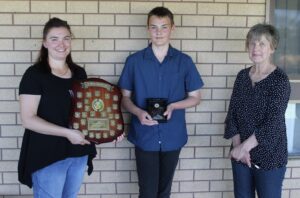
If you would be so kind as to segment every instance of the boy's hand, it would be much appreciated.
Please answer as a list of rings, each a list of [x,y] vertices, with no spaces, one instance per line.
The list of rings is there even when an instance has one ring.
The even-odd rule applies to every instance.
[[[119,136],[118,136],[116,140],[113,140],[114,143],[122,141],[124,139],[125,133],[124,132]]]
[[[174,108],[172,104],[172,103],[168,105],[166,110],[163,115],[166,116],[167,116],[167,120],[169,120],[171,118],[173,110],[174,110]]]
[[[141,111],[138,115],[138,117],[142,125],[153,126],[151,125],[156,125],[159,123],[155,120],[153,120],[151,116],[145,111]]]

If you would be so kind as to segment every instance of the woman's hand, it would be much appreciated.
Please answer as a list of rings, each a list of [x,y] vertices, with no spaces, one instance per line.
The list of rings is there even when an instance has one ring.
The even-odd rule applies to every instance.
[[[251,160],[250,151],[255,147],[259,144],[258,143],[256,139],[255,134],[253,134],[247,139],[242,143],[241,142],[239,133],[232,138],[233,144],[233,148],[230,152],[229,157],[248,165],[248,167],[251,167]]]
[[[251,167],[251,160],[249,151],[244,147],[244,144],[239,144],[239,145],[234,147],[231,151],[230,154],[230,158],[232,158],[236,160],[237,161],[241,161],[243,163],[248,165],[248,167]]]
[[[90,142],[89,141],[85,139],[84,135],[79,131],[77,130],[69,129],[69,132],[67,136],[65,137],[73,144],[78,144],[83,145],[90,144]]]

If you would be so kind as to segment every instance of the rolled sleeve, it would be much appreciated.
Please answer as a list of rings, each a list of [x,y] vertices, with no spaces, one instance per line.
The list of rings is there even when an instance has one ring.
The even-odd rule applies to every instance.
[[[187,92],[191,92],[199,89],[203,87],[204,84],[200,75],[195,65],[190,57],[187,57],[187,65],[188,71],[186,77],[186,88]]]
[[[235,81],[232,93],[229,107],[227,115],[225,121],[225,128],[224,137],[225,139],[229,139],[239,133],[238,129],[238,125],[237,120],[236,111],[238,103],[238,99],[239,89],[241,87],[239,77],[240,76],[239,73]]]
[[[133,89],[133,78],[134,80],[133,71],[134,71],[132,67],[133,67],[132,61],[130,57],[130,55],[126,60],[125,65],[118,82],[118,86],[122,89],[124,89],[132,91]]]

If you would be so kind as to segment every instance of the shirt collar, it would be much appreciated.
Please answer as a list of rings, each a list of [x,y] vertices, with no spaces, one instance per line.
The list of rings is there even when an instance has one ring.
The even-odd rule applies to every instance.
[[[144,54],[144,58],[147,59],[155,59],[155,57],[154,53],[152,49],[152,43],[150,43],[147,48],[145,48]],[[169,47],[166,57],[166,58],[170,58],[174,56],[176,51],[175,48],[173,48],[170,44]]]

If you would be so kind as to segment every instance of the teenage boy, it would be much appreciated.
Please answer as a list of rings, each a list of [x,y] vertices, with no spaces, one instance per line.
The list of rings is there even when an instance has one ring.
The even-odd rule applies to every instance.
[[[170,45],[171,34],[175,28],[172,11],[164,7],[156,7],[149,12],[147,24],[151,42],[148,47],[129,56],[127,59],[119,81],[119,85],[122,90],[123,97],[122,102],[123,107],[132,114],[132,118],[128,136],[128,140],[135,145],[135,151],[139,189],[139,198],[169,198],[174,174],[178,161],[181,148],[187,143],[187,132],[185,118],[185,109],[199,104],[201,98],[200,89],[203,85],[201,78],[191,58],[187,55],[174,48]],[[158,107],[158,120],[154,119],[148,109],[150,105],[150,109]],[[159,101],[152,107],[148,102],[150,98],[154,101]],[[164,111],[161,112],[160,104],[162,109],[165,101],[167,104]],[[160,119],[165,117],[166,120]]]

